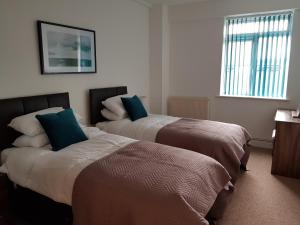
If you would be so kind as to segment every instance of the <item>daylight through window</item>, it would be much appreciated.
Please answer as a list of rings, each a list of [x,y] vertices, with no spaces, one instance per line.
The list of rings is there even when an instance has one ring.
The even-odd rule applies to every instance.
[[[232,17],[225,18],[222,69],[220,95],[225,96],[244,96],[270,98],[286,98],[286,94],[291,41],[293,14],[292,10],[287,12],[278,12],[270,14],[252,15]]]

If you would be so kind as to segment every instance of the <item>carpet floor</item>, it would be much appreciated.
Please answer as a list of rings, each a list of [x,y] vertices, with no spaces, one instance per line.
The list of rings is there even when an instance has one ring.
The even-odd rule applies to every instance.
[[[226,209],[223,218],[216,225],[300,225],[300,179],[295,179],[279,176],[275,176],[270,173],[272,160],[271,151],[257,148],[253,148],[251,154],[248,165],[248,171],[239,178],[236,184],[236,188],[233,194],[232,199]]]

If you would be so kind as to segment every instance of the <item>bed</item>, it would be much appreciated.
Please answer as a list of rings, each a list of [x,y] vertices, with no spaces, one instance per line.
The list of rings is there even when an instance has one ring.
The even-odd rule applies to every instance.
[[[232,182],[236,181],[240,174],[240,170],[246,170],[246,167],[250,152],[247,146],[250,136],[246,129],[238,125],[207,120],[201,120],[182,118],[163,115],[151,115],[133,122],[128,118],[115,121],[109,121],[101,115],[100,111],[104,108],[101,102],[111,97],[119,95],[127,94],[127,86],[106,88],[91,89],[89,93],[90,99],[90,123],[107,132],[124,136],[140,140],[145,140],[182,148],[198,152],[214,158],[224,166],[232,177]]]
[[[47,108],[60,106],[66,108],[70,108],[68,93],[57,94],[0,100],[0,123],[1,171],[7,174],[9,178],[15,185],[26,189],[31,193],[38,193],[53,202],[60,203],[73,210],[74,224],[79,225],[110,224],[114,225],[141,224],[181,224],[200,225],[208,224],[210,220],[219,218],[233,189],[229,175],[221,164],[209,157],[177,148],[146,141],[138,141],[130,138],[99,131],[95,128],[85,128],[92,131],[93,135],[86,141],[71,145],[57,152],[53,152],[46,147],[36,148],[29,147],[23,148],[15,148],[10,145],[20,134],[6,126],[12,118]]]

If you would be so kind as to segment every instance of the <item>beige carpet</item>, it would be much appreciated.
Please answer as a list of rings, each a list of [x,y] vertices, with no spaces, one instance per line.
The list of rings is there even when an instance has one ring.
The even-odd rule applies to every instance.
[[[271,152],[263,149],[253,148],[250,158],[248,166],[249,171],[242,175],[236,183],[236,189],[230,202],[226,209],[223,218],[216,225],[300,225],[300,179],[295,179],[271,175]]]

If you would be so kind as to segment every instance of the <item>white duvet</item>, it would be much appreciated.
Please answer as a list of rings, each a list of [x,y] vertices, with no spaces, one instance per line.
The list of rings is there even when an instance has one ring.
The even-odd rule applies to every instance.
[[[72,192],[74,183],[76,178],[83,169],[95,161],[102,158],[135,141],[137,141],[132,139],[98,131],[98,133],[94,133],[92,138],[86,141],[69,146],[68,147],[57,152],[52,151],[46,148],[32,148],[28,147],[24,148],[13,148],[7,149],[2,152],[2,165],[0,168],[0,172],[7,173],[9,178],[15,183],[21,186],[32,190],[48,197],[55,201],[67,204],[72,206]]]
[[[132,121],[128,118],[116,121],[110,121],[100,122],[95,125],[100,129],[107,132],[128,137],[139,140],[145,140],[155,142],[158,131],[163,127],[180,119],[179,117],[175,117],[163,115],[152,114],[148,116],[135,121]]]

